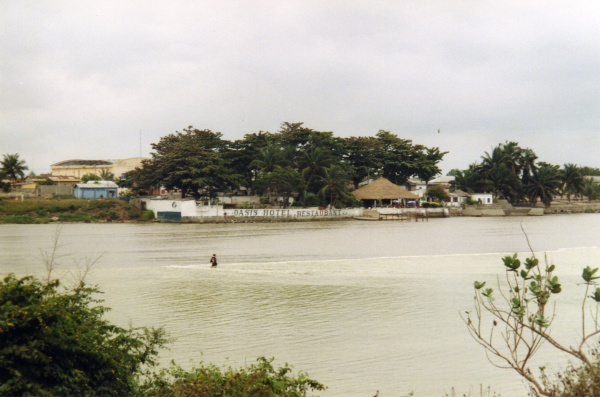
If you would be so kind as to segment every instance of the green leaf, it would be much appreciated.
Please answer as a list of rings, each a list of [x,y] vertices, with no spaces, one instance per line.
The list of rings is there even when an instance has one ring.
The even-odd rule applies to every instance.
[[[481,283],[477,281],[475,281],[474,284],[475,289],[478,290],[482,288],[484,285],[485,287],[486,282],[485,281]]]
[[[546,271],[549,273],[553,272],[554,271],[556,267],[555,265],[550,265],[552,266],[548,267]]]
[[[594,280],[599,278],[598,276],[594,277],[594,275],[598,270],[598,268],[591,269],[588,265],[587,267],[583,269],[583,272],[582,277],[586,283],[590,283]]]
[[[600,288],[597,288],[594,293],[595,294],[589,297],[593,299],[597,302],[600,303]]]
[[[542,315],[538,315],[536,318],[535,323],[539,326],[545,328],[549,326],[549,321]]]
[[[520,266],[520,262],[517,258],[517,254],[515,254],[511,257],[512,256],[507,256],[502,259],[507,269],[507,271],[512,271],[516,272],[517,270]]]
[[[493,300],[492,294],[494,289],[488,288],[486,290],[482,292],[482,295],[485,296],[491,300]]]
[[[535,267],[538,266],[539,262],[540,261],[536,258],[532,257],[531,258],[527,258],[525,261],[525,267],[529,270],[530,270]]]

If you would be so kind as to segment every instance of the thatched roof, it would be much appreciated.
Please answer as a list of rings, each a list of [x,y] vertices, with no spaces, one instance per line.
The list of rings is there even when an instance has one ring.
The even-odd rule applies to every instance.
[[[352,192],[353,195],[359,200],[394,199],[419,199],[420,197],[394,184],[388,180],[380,176],[377,180],[367,185]]]

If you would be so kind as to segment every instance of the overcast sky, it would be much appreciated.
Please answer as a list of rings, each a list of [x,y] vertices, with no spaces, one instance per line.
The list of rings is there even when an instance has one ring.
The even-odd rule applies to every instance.
[[[49,172],[51,163],[71,159],[118,159],[149,155],[151,142],[188,126],[222,132],[226,140],[240,139],[247,133],[278,130],[282,122],[305,122],[305,126],[342,137],[375,135],[382,128],[417,143],[449,151],[441,165],[445,173],[453,168],[463,169],[500,143],[510,139],[534,150],[541,161],[557,164],[572,163],[600,168],[600,1],[588,1],[298,1],[81,1],[43,1],[5,0],[0,2],[0,154],[19,153],[35,173]]]

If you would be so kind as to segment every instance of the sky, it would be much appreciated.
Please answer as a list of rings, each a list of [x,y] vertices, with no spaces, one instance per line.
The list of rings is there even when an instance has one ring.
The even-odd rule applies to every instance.
[[[120,159],[150,155],[152,142],[189,126],[221,132],[224,139],[233,141],[259,131],[277,132],[283,122],[303,122],[306,127],[344,137],[373,135],[384,129],[415,143],[448,151],[440,165],[445,173],[454,168],[465,169],[503,141],[514,141],[533,150],[540,160],[559,165],[570,163],[600,168],[600,2],[594,1],[367,1],[339,0],[167,1],[5,0],[0,2],[0,155],[17,153],[36,174],[50,171],[50,164],[68,159]]]

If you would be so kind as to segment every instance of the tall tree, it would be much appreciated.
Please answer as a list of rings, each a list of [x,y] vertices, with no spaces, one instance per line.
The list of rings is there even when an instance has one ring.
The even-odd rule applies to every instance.
[[[454,180],[450,182],[451,188],[454,190],[458,189],[468,193],[473,193],[480,190],[481,184],[481,177],[478,168],[478,164],[471,164],[468,169],[464,170],[453,169],[447,174],[450,176],[454,176]]]
[[[587,177],[586,179],[585,177],[585,184],[584,188],[582,192],[588,199],[588,202],[591,202],[593,200],[597,200],[600,196],[600,185],[596,184],[592,178],[591,177]]]
[[[436,176],[440,174],[441,170],[438,165],[438,164],[448,152],[440,152],[440,150],[437,146],[432,148],[424,148],[419,154],[418,158],[416,175],[422,180],[426,182],[426,189],[428,186],[428,182]]]
[[[381,142],[381,156],[383,165],[382,170],[382,175],[393,183],[398,184],[403,184],[412,176],[418,172],[418,151],[425,147],[418,145],[414,147],[411,140],[402,139],[388,131],[380,130],[376,135],[377,139]]]
[[[3,154],[3,159],[0,163],[0,174],[4,175],[4,177],[14,182],[25,177],[25,172],[28,168],[25,161],[20,159],[18,154]]]
[[[227,142],[223,141],[221,133],[208,130],[198,130],[191,126],[180,132],[176,132],[161,138],[160,142],[151,144],[153,149],[152,158],[144,162],[142,168],[142,174],[138,181],[146,181],[146,183],[159,183],[167,189],[180,189],[182,198],[192,196],[197,199],[204,197],[214,198],[217,191],[227,190],[241,180],[240,176],[228,168],[223,155],[227,146]],[[143,175],[145,169],[155,175]],[[143,188],[148,186],[139,186]]]
[[[351,176],[356,190],[359,186],[360,182],[369,177],[378,175],[382,166],[381,149],[381,142],[375,137],[360,137],[350,137],[345,139],[345,149],[342,158],[343,162],[349,165],[352,171]]]
[[[300,174],[294,169],[290,167],[275,167],[272,171],[259,173],[255,183],[255,189],[259,192],[263,193],[268,192],[270,196],[271,192],[278,197],[281,196],[283,200],[283,205],[285,209],[288,206],[290,197],[295,193],[303,189],[304,182]]]
[[[561,173],[558,166],[554,166],[546,163],[541,163],[535,170],[529,179],[529,183],[525,187],[528,198],[532,206],[535,205],[538,199],[547,207],[549,207],[553,197],[559,193],[562,184]]]
[[[302,152],[302,155],[299,160],[299,164],[301,168],[301,175],[305,180],[308,191],[315,193],[317,189],[315,189],[317,178],[324,175],[326,169],[328,169],[332,164],[334,160],[330,153],[321,147],[315,147],[317,148]]]
[[[343,206],[353,197],[348,191],[347,187],[349,182],[349,177],[342,167],[335,165],[330,168],[325,169],[323,175],[318,177],[321,184],[321,187],[318,194],[328,199],[330,205],[338,207]]]
[[[583,176],[579,167],[574,164],[569,163],[564,165],[562,171],[563,191],[567,196],[569,202],[571,202],[571,196],[582,193],[584,189],[585,185],[585,180]]]

